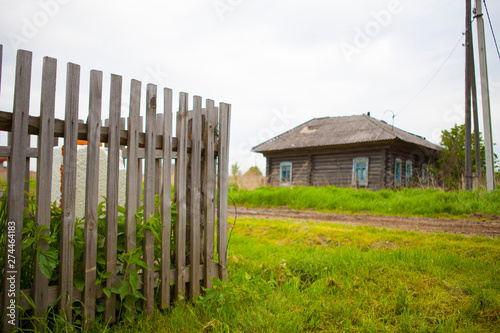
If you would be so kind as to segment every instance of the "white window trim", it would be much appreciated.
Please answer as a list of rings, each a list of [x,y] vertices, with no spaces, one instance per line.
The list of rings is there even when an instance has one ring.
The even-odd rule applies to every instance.
[[[279,180],[280,186],[290,186],[292,182],[293,178],[293,166],[292,162],[284,161],[286,162],[281,162],[280,165]],[[283,167],[285,166],[289,166],[290,168],[290,182],[283,182],[282,179],[282,175]]]
[[[394,167],[394,185],[396,186],[400,186],[401,184],[401,170],[402,162],[400,158],[396,158],[395,160]],[[397,167],[399,161],[399,181],[397,178]]]
[[[367,157],[358,157],[353,159],[352,176],[352,186],[359,186],[368,187],[369,179],[369,158]],[[366,179],[360,181],[356,179],[357,174],[356,171],[356,164],[358,163],[366,163]]]

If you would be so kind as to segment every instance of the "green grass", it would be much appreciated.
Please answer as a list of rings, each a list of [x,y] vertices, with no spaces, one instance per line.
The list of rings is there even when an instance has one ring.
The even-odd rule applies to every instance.
[[[358,190],[347,188],[338,188],[330,186],[320,188],[310,187],[276,188],[262,187],[252,191],[244,190],[230,192],[230,195],[236,204],[248,207],[279,207],[286,206],[296,210],[311,209],[341,213],[355,213],[368,211],[374,215],[391,215],[437,217],[464,217],[472,213],[495,214],[500,214],[500,189],[489,193],[484,190],[447,192],[433,189],[425,189],[381,190],[377,192],[366,190]]]
[[[289,222],[254,219],[238,220],[229,244],[229,280],[216,283],[215,287],[197,300],[176,305],[164,313],[157,311],[152,320],[139,319],[134,326],[121,325],[111,328],[112,332],[296,332],[308,331],[345,332],[500,332],[500,239],[492,239],[478,236],[470,237],[442,233],[432,234],[308,222]]]

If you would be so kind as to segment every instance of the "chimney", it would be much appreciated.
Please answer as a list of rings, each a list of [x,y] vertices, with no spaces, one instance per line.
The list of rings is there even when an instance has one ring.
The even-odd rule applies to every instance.
[[[367,112],[367,116],[370,117],[370,112]]]

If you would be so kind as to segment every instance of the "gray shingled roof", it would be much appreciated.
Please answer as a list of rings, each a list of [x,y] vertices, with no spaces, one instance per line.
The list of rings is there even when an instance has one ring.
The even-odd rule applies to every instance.
[[[430,142],[419,136],[407,132],[364,114],[355,116],[315,118],[311,120],[252,148],[252,152],[263,152],[313,147],[333,146],[369,142],[373,142],[393,140],[397,139],[436,150],[441,150],[441,147]]]

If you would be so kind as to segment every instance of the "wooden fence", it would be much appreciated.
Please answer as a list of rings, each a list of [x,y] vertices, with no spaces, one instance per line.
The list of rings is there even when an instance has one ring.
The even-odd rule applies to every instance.
[[[29,158],[37,158],[36,173],[36,220],[39,226],[49,226],[51,219],[51,193],[54,138],[64,138],[59,279],[58,286],[49,286],[48,280],[35,264],[32,289],[22,291],[33,300],[39,313],[44,313],[47,308],[55,303],[66,312],[68,322],[72,317],[73,305],[77,301],[83,305],[83,320],[91,326],[96,314],[96,300],[105,301],[104,320],[114,322],[116,295],[112,293],[110,298],[103,294],[103,288],[117,286],[122,277],[117,272],[118,171],[120,148],[127,160],[125,219],[125,252],[136,248],[136,213],[140,204],[140,186],[144,186],[143,202],[144,218],[156,213],[161,216],[161,260],[154,258],[154,236],[151,230],[144,230],[143,261],[151,268],[160,263],[159,271],[144,269],[140,275],[144,312],[149,315],[153,312],[155,294],[159,296],[161,309],[167,308],[171,302],[171,293],[180,299],[197,296],[202,286],[210,288],[213,277],[226,278],[227,252],[227,195],[230,104],[220,103],[218,109],[209,98],[202,109],[202,97],[193,96],[192,111],[188,111],[188,94],[180,92],[175,138],[172,131],[172,89],[163,88],[163,115],[157,114],[158,91],[156,85],[148,84],[146,90],[145,133],[141,129],[141,81],[131,80],[129,115],[126,129],[120,126],[122,91],[122,77],[111,74],[110,89],[109,126],[101,126],[101,112],[103,85],[103,73],[95,70],[90,71],[89,109],[87,123],[79,122],[80,86],[80,65],[67,63],[66,83],[65,120],[55,119],[57,59],[45,57],[43,61],[41,92],[40,116],[29,116],[32,52],[18,50],[17,55],[13,111],[0,111],[0,130],[10,132],[9,146],[0,147],[0,156],[8,156],[8,230],[5,256],[4,289],[0,299],[4,316],[3,331],[10,331],[19,325],[19,309],[8,305],[14,304],[26,310],[30,309],[29,303],[20,295],[23,217],[26,201],[25,193],[26,179],[29,174]],[[74,274],[75,197],[77,140],[87,140],[87,155],[83,268],[85,286],[82,293],[75,287]],[[96,274],[99,166],[100,143],[106,143],[108,154],[106,209],[105,253],[106,269],[111,275],[102,285],[96,285]],[[29,135],[38,136],[37,148],[30,148]],[[171,224],[172,202],[176,205],[177,217],[175,224]],[[175,161],[175,181],[171,184],[171,161]],[[47,244],[42,239],[38,245],[43,251],[47,249]],[[0,84],[1,88],[2,48],[0,44]],[[155,195],[161,197],[159,209],[155,204]],[[175,200],[171,200],[173,184]]]

